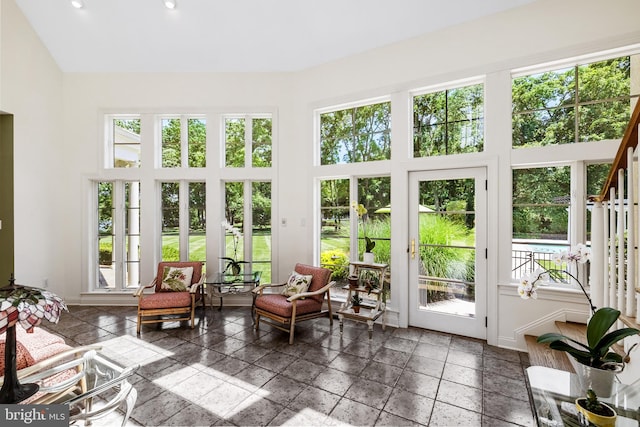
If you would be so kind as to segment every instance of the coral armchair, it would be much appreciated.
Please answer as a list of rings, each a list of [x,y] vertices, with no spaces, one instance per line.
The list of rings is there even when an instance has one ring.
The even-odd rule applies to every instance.
[[[283,331],[289,332],[289,344],[293,344],[295,326],[297,322],[319,317],[329,317],[331,325],[333,321],[331,309],[330,289],[336,282],[330,282],[332,271],[325,268],[311,266],[297,263],[295,267],[295,271],[286,284],[269,284],[261,285],[253,290],[256,297],[255,302],[255,330],[259,329],[260,319],[264,316],[263,322]],[[297,284],[292,284],[293,276],[304,277],[304,287],[298,289]],[[286,294],[278,293],[264,293],[263,290],[268,289],[286,288],[290,291]],[[322,310],[326,295],[328,310]]]
[[[195,309],[197,302],[202,300],[204,309],[205,305],[202,289],[204,279],[201,262],[159,262],[157,275],[149,285],[139,288],[133,295],[138,298],[137,331],[139,335],[142,324],[170,321],[178,321],[189,320],[192,330],[194,326]],[[155,292],[145,294],[144,289],[155,288]],[[166,318],[162,317],[169,315],[181,315],[183,316]]]

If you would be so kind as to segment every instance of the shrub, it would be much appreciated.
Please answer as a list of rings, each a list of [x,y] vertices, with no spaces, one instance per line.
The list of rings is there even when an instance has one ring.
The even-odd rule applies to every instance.
[[[180,261],[180,256],[179,251],[176,247],[166,245],[162,247],[162,260],[165,261]]]
[[[331,278],[331,280],[342,280],[347,278],[349,273],[349,260],[347,254],[339,250],[330,250],[321,253],[321,265],[333,271]]]
[[[112,265],[112,246],[110,242],[99,242],[99,265]]]

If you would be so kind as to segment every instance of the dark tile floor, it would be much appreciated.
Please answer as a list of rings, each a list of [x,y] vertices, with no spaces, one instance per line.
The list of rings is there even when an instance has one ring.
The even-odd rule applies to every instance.
[[[261,325],[259,333],[254,330],[249,308],[198,309],[195,329],[190,329],[186,323],[168,322],[161,325],[144,325],[140,337],[136,336],[136,307],[88,307],[72,306],[56,325],[43,323],[43,327],[63,336],[71,346],[100,342],[104,353],[123,363],[141,365],[132,380],[139,397],[128,424],[146,426],[263,425],[466,426],[530,426],[534,423],[524,376],[528,361],[526,354],[490,346],[482,341],[415,328],[403,329],[375,327],[373,338],[369,341],[366,324],[345,321],[344,334],[341,338],[337,319],[331,327],[327,318],[304,322],[297,328],[295,344],[288,345],[288,335],[267,325]],[[94,425],[119,425],[115,413]]]

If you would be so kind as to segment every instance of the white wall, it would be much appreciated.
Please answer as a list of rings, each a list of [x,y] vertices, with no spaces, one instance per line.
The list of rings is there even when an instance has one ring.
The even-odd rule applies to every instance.
[[[388,94],[397,102],[407,98],[410,89],[486,74],[487,98],[498,100],[487,106],[487,148],[484,154],[446,159],[409,159],[396,144],[409,140],[408,123],[394,122],[394,159],[366,169],[370,173],[391,173],[393,214],[393,278],[395,310],[400,312],[399,323],[406,326],[407,275],[404,254],[406,235],[407,175],[412,170],[479,165],[488,166],[490,179],[490,209],[489,342],[514,347],[519,346],[516,334],[540,318],[554,314],[558,305],[580,311],[580,300],[571,296],[552,306],[517,299],[511,286],[498,292],[498,283],[508,284],[510,252],[511,142],[510,136],[509,71],[514,68],[640,42],[637,19],[640,14],[640,2],[633,0],[600,1],[596,0],[542,0],[504,13],[296,73],[281,74],[61,74],[29,28],[12,0],[2,1],[2,95],[0,108],[16,114],[16,242],[16,271],[19,278],[37,285],[46,276],[51,287],[73,302],[109,303],[118,299],[81,296],[85,288],[83,228],[83,183],[97,172],[102,139],[99,133],[100,111],[113,110],[148,112],[187,108],[194,111],[223,109],[228,110],[263,107],[278,110],[276,160],[279,166],[274,191],[276,211],[274,234],[276,247],[274,277],[287,275],[294,261],[312,262],[313,179],[321,173],[313,164],[312,112],[314,108]],[[587,149],[592,157],[613,157],[615,144],[602,143]],[[350,168],[335,166],[336,175],[362,172],[358,165]],[[287,227],[280,226],[280,218],[287,218]]]
[[[65,274],[66,239],[59,226],[67,220],[68,201],[60,196],[58,190],[67,185],[61,171],[74,165],[69,164],[63,147],[62,76],[61,72],[28,23],[13,0],[1,1],[1,15],[0,42],[1,62],[0,75],[1,79],[0,110],[14,114],[15,252],[15,275],[18,283],[43,287],[45,279],[53,290],[60,292],[67,278]],[[0,278],[0,284],[4,285],[7,278]]]

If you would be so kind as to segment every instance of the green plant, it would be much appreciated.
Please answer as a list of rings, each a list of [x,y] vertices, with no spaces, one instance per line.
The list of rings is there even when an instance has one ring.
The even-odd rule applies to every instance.
[[[112,265],[112,246],[110,242],[99,242],[99,261],[100,265]]]
[[[583,407],[591,412],[598,414],[605,415],[609,414],[609,409],[604,406],[598,399],[595,392],[590,388],[586,393],[586,398],[583,399]]]
[[[232,258],[228,257],[220,257],[220,259],[224,260],[228,261],[227,262],[224,269],[222,273],[227,273],[231,268],[231,273],[235,275],[236,275],[240,274],[242,267],[241,269],[241,264],[249,263],[246,261],[237,261]]]
[[[620,311],[609,307],[597,309],[587,324],[587,345],[558,333],[549,333],[539,336],[537,340],[540,343],[548,343],[551,349],[562,351],[566,352],[581,364],[600,369],[615,370],[623,365],[622,356],[610,350],[611,346],[623,338],[634,335],[639,334],[640,330],[633,328],[622,328],[609,333],[607,332],[620,316]]]
[[[362,302],[362,299],[357,292],[353,294],[351,298],[351,302],[352,306],[360,306]]]
[[[359,204],[354,201],[352,204],[352,208],[357,213],[358,219],[362,219],[362,223],[363,233],[365,241],[365,252],[372,252],[376,245],[376,242],[375,242],[367,236],[366,223],[367,219],[365,217],[366,213],[367,215],[367,210],[363,204]]]
[[[339,281],[347,278],[349,270],[349,260],[347,254],[341,250],[334,249],[322,252],[320,256],[320,261],[321,265],[333,271],[332,272],[331,280]]]
[[[162,246],[162,260],[165,261],[180,261],[179,250],[175,247],[167,245],[163,245],[165,246]]]

